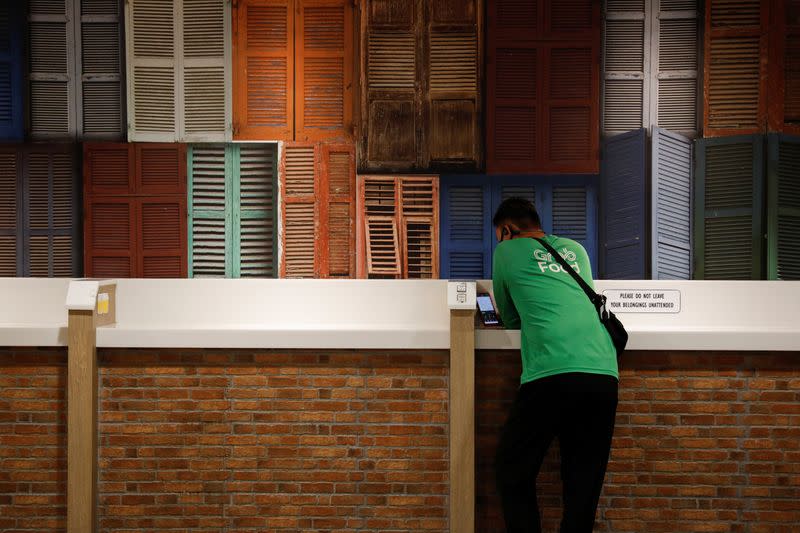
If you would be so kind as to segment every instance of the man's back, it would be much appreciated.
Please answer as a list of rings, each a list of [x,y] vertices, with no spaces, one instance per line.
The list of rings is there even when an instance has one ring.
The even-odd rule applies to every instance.
[[[508,328],[521,328],[521,347],[523,366],[522,383],[561,373],[580,372],[618,377],[616,354],[612,341],[599,321],[596,310],[580,287],[535,239],[519,238],[500,243],[495,251],[493,271],[494,296],[502,319]],[[545,238],[588,283],[592,285],[590,262],[584,249],[578,242],[550,235]]]

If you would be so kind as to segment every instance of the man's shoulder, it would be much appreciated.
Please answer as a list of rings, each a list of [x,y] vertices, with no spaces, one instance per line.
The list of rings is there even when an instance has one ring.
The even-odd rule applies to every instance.
[[[585,249],[581,243],[572,239],[558,236],[554,235],[555,241],[554,247],[560,251],[561,251],[565,248],[569,251],[578,254],[578,253],[585,254],[587,253]]]

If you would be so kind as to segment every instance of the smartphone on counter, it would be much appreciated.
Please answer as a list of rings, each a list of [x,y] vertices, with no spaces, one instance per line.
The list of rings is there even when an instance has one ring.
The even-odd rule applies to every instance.
[[[477,304],[481,319],[484,326],[500,326],[500,321],[495,309],[493,301],[489,293],[479,293],[477,296]]]

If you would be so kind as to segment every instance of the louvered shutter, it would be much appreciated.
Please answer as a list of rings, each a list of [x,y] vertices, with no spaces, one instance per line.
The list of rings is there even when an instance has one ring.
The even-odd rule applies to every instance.
[[[228,170],[229,166],[228,146],[215,144],[201,144],[188,147],[189,197],[188,201],[190,238],[189,269],[189,277],[230,277],[232,272],[231,255],[232,228],[230,198],[232,193]]]
[[[124,94],[122,83],[123,56],[121,33],[121,3],[117,0],[76,0],[75,20],[77,19],[79,40],[76,45],[78,64],[76,71],[80,73],[80,83],[77,88],[79,99],[77,108],[81,111],[78,122],[80,136],[84,139],[117,139],[124,136]]]
[[[233,54],[235,67],[233,71],[235,140],[259,139],[293,140],[294,126],[294,5],[292,0],[239,0],[233,7],[234,33],[234,45]]]
[[[234,153],[238,158],[234,158],[233,175],[234,199],[238,198],[238,202],[234,201],[234,237],[238,236],[238,253],[234,257],[234,265],[238,264],[238,269],[234,268],[234,275],[241,277],[276,277],[277,268],[276,217],[277,187],[277,146],[273,144],[242,144],[234,146]]]
[[[693,157],[691,140],[681,135],[654,127],[652,141],[652,221],[652,279],[691,279],[692,269],[692,229],[691,210]]]
[[[708,137],[758,132],[764,130],[766,123],[766,96],[768,28],[769,12],[763,0],[707,0],[706,5],[704,65],[704,135]]]
[[[64,138],[73,136],[77,130],[75,68],[75,27],[73,23],[75,8],[72,0],[31,0],[29,4],[29,42],[30,64],[29,80],[30,86],[30,130],[32,138]]]
[[[439,275],[439,240],[438,236],[439,222],[439,184],[438,177],[428,176],[400,178],[401,220],[401,247],[405,279],[437,279]]]
[[[490,277],[492,257],[491,204],[491,188],[487,179],[480,177],[462,176],[442,176],[441,181],[441,241],[440,248],[442,277],[449,279],[485,279]]]
[[[186,145],[171,143],[136,143],[135,148],[136,172],[135,193],[145,195],[174,195],[184,197],[186,190]]]
[[[365,126],[363,141],[367,145],[359,150],[360,157],[359,168],[364,169],[398,170],[414,168],[426,157],[422,149],[421,107],[422,89],[419,77],[422,45],[420,38],[421,34],[422,17],[417,8],[419,3],[413,0],[369,0],[365,5],[362,50],[362,71],[365,77],[364,102],[362,106],[362,115]]]
[[[316,187],[317,182],[316,175],[319,164],[314,143],[285,143],[283,153],[280,177],[281,181],[282,241],[281,277],[291,278],[316,277],[318,272],[315,257],[315,241],[318,235],[317,222],[318,222],[315,197],[319,192]]]
[[[800,179],[800,137],[772,134],[769,136],[768,183],[767,187],[768,193],[768,279],[800,280]]]
[[[696,142],[694,243],[694,279],[731,280],[762,279],[763,271],[763,179],[764,165],[762,136],[754,135],[711,139],[701,139]]]
[[[641,129],[609,138],[604,144],[601,177],[602,246],[600,256],[601,275],[606,279],[646,279],[646,217],[647,202],[645,194],[646,186],[645,152],[646,146],[646,130]]]
[[[769,130],[800,134],[800,0],[781,0],[770,4],[774,24],[771,28],[770,35],[769,84]]]
[[[590,185],[582,183],[573,185],[567,184],[553,184],[550,200],[551,199],[552,226],[549,232],[557,236],[571,239],[581,244],[587,252],[594,274],[597,274],[597,224],[595,198],[593,189]]]
[[[491,194],[490,220],[504,200],[515,197],[528,200],[535,206],[540,216],[543,227],[552,228],[549,204],[545,205],[550,193],[550,183],[543,176],[528,176],[496,176],[490,178]],[[491,250],[493,254],[497,246],[496,236],[492,230],[491,239]]]
[[[388,176],[358,176],[359,207],[357,224],[358,264],[358,277],[388,276],[395,277],[401,275],[400,245],[398,235],[399,210],[398,185],[396,178]]]
[[[317,199],[319,203],[318,214],[321,221],[318,255],[321,254],[320,268],[319,277],[339,277],[350,278],[355,277],[356,272],[355,255],[355,223],[356,215],[355,200],[355,145],[336,145],[324,144],[322,147],[320,175],[321,179],[318,189]]]
[[[427,2],[428,16],[427,32],[428,44],[428,116],[430,161],[433,166],[454,165],[471,168],[477,167],[480,161],[481,129],[481,116],[480,71],[482,63],[481,52],[483,46],[480,29],[484,4],[480,0],[452,1]]]
[[[21,208],[20,207],[20,195],[18,174],[20,164],[17,149],[9,146],[0,149],[0,277],[14,277],[21,276],[23,269]]]
[[[294,138],[299,141],[352,138],[353,132],[354,35],[353,22],[353,4],[347,0],[297,0],[295,35],[295,72],[296,130]]]
[[[0,140],[21,140],[23,136],[23,77],[22,73],[23,65],[23,50],[22,37],[24,29],[24,2],[0,2]]]
[[[604,27],[604,86],[602,127],[604,135],[614,135],[649,126],[649,78],[651,55],[645,44],[651,42],[651,2],[659,0],[607,0],[605,8]]]

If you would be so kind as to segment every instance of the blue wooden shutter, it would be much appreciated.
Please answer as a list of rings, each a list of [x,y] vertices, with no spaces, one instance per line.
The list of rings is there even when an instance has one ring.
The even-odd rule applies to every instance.
[[[759,135],[698,139],[696,146],[694,247],[694,278],[728,280],[763,279],[763,231],[762,208],[764,179],[763,137]]]
[[[543,225],[547,207],[543,205],[544,194],[543,193],[550,185],[545,185],[541,179],[534,176],[491,176],[492,199],[490,213],[488,219],[489,226],[491,226],[491,221],[500,204],[505,200],[509,198],[516,197],[527,199],[533,203],[543,220]],[[490,227],[491,249],[492,255],[498,244],[496,238],[493,234],[493,228]],[[491,267],[488,272],[489,278],[492,273]]]
[[[217,144],[202,144],[188,146],[188,162],[189,184],[188,190],[189,232],[189,277],[228,277],[232,276],[231,251],[231,183],[230,174],[232,146]]]
[[[277,173],[277,144],[247,144],[232,145],[234,149],[233,180],[233,230],[235,255],[233,259],[234,277],[276,277],[277,255],[276,193]]]
[[[24,10],[25,2],[7,0],[0,3],[0,140],[21,140],[24,134],[23,127],[23,60],[22,33],[25,26],[24,21]]]
[[[441,180],[441,262],[442,277],[449,279],[483,279],[491,276],[492,247],[491,230],[491,202],[490,189],[486,177],[444,176]]]
[[[691,279],[691,241],[692,141],[685,137],[659,128],[654,128],[652,142],[652,279]]]
[[[646,209],[646,172],[645,165],[646,129],[641,129],[609,138],[604,143],[601,166],[601,221],[602,241],[600,269],[601,276],[606,279],[646,279],[646,223],[645,219]]]
[[[552,227],[544,230],[557,236],[571,239],[580,243],[586,251],[592,266],[592,272],[596,277],[597,269],[597,218],[596,195],[594,187],[590,182],[596,180],[596,176],[590,176],[582,183],[569,184],[558,181],[558,185],[553,185],[551,201]]]
[[[768,279],[793,280],[800,280],[800,137],[775,134],[770,134],[768,146],[769,153],[768,168],[768,242],[769,249],[768,270]]]

